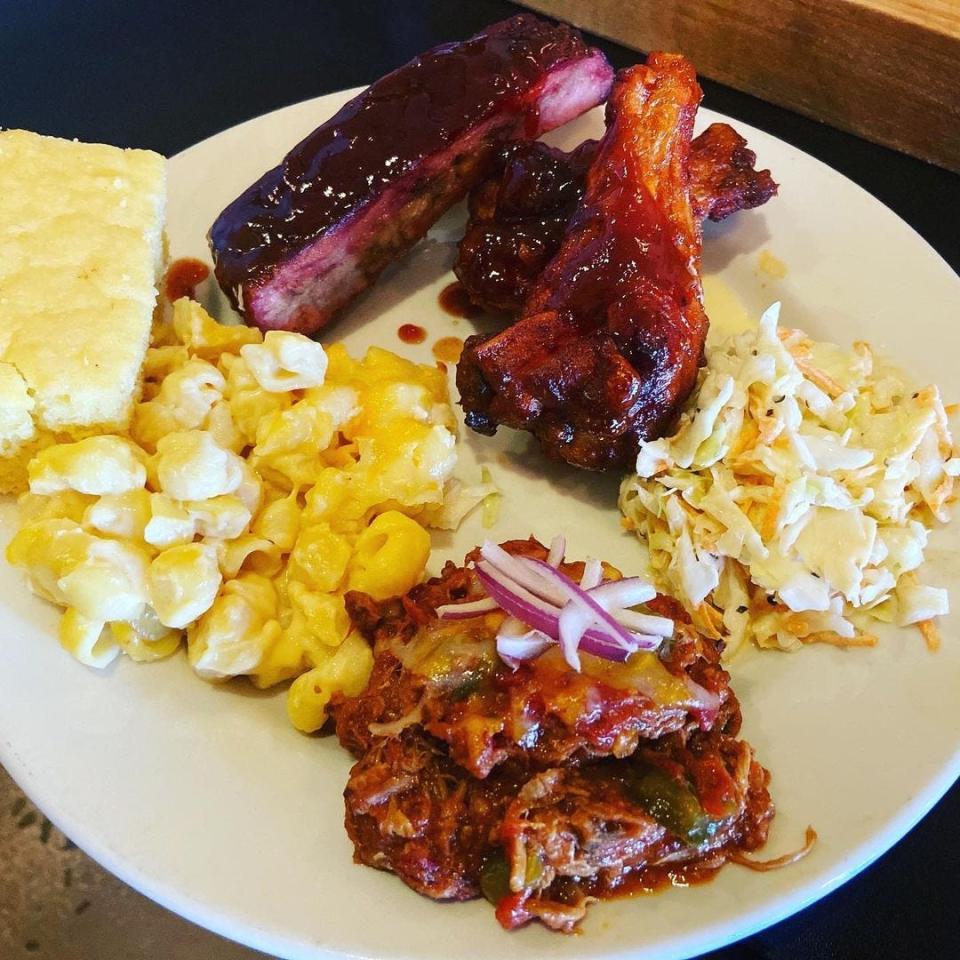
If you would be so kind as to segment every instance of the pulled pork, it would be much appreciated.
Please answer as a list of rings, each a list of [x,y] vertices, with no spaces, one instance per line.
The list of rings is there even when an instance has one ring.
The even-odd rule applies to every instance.
[[[439,605],[483,596],[470,568],[447,564],[441,576],[414,589],[405,598],[379,603],[360,593],[346,595],[351,621],[374,646],[375,664],[368,690],[356,697],[339,699],[332,707],[339,739],[357,758],[345,790],[347,831],[355,846],[355,861],[396,873],[410,888],[435,899],[465,900],[483,895],[495,905],[498,921],[512,929],[534,920],[568,933],[582,920],[589,902],[681,879],[687,882],[709,876],[730,857],[763,845],[774,810],[767,788],[769,776],[738,737],[741,710],[719,661],[719,644],[696,633],[674,602],[659,597],[650,608],[676,619],[676,633],[659,654],[635,654],[623,665],[582,654],[582,672],[573,672],[553,650],[512,670],[495,655],[496,613],[458,621],[440,621],[435,612]],[[544,558],[546,550],[534,540],[504,543],[510,552]],[[578,579],[583,565],[565,564],[562,571]]]

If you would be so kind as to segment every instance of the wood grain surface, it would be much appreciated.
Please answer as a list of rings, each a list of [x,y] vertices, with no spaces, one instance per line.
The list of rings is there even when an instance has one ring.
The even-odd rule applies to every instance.
[[[960,172],[960,0],[675,0],[524,0],[524,5],[640,50],[666,49],[685,53],[705,76],[865,138]]]

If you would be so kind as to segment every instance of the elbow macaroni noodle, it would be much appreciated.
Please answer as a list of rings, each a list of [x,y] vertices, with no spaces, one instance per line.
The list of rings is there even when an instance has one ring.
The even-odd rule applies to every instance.
[[[365,686],[373,661],[367,643],[351,629],[342,598],[345,590],[361,590],[378,599],[403,594],[421,579],[431,542],[422,524],[444,523],[444,494],[455,464],[455,425],[443,373],[374,347],[356,361],[337,343],[326,349],[302,335],[219,325],[195,302],[183,298],[174,304],[172,323],[159,327],[146,360],[142,400],[136,406],[128,435],[95,436],[42,449],[29,466],[30,491],[21,497],[21,525],[6,551],[9,561],[28,570],[34,592],[66,608],[60,623],[60,641],[81,663],[103,668],[122,652],[138,662],[170,656],[186,640],[190,664],[209,681],[245,674],[260,688],[289,680],[288,713],[295,726],[307,732],[320,728],[333,693],[356,694]]]

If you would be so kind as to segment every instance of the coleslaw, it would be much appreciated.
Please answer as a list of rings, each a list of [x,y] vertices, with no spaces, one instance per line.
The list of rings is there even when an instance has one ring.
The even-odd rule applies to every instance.
[[[729,655],[751,639],[761,646],[791,650],[815,641],[845,646],[872,645],[877,640],[867,629],[868,620],[920,625],[931,647],[939,643],[935,619],[949,610],[947,591],[918,581],[930,528],[947,521],[960,466],[938,387],[915,390],[863,341],[848,350],[812,340],[799,330],[778,328],[779,303],[766,310],[757,328],[730,337],[710,351],[697,387],[673,436],[642,443],[634,474],[623,481],[619,498],[625,524],[648,546],[652,574],[659,588],[680,598],[700,630],[727,638]]]

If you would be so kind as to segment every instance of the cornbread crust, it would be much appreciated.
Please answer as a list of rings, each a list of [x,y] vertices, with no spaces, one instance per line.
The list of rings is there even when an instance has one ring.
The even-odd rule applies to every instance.
[[[73,439],[95,432],[127,427],[149,338],[163,256],[163,219],[166,196],[165,161],[156,153],[52,138],[20,130],[0,131],[0,450],[0,493],[26,489],[26,463],[37,449],[56,439]]]

